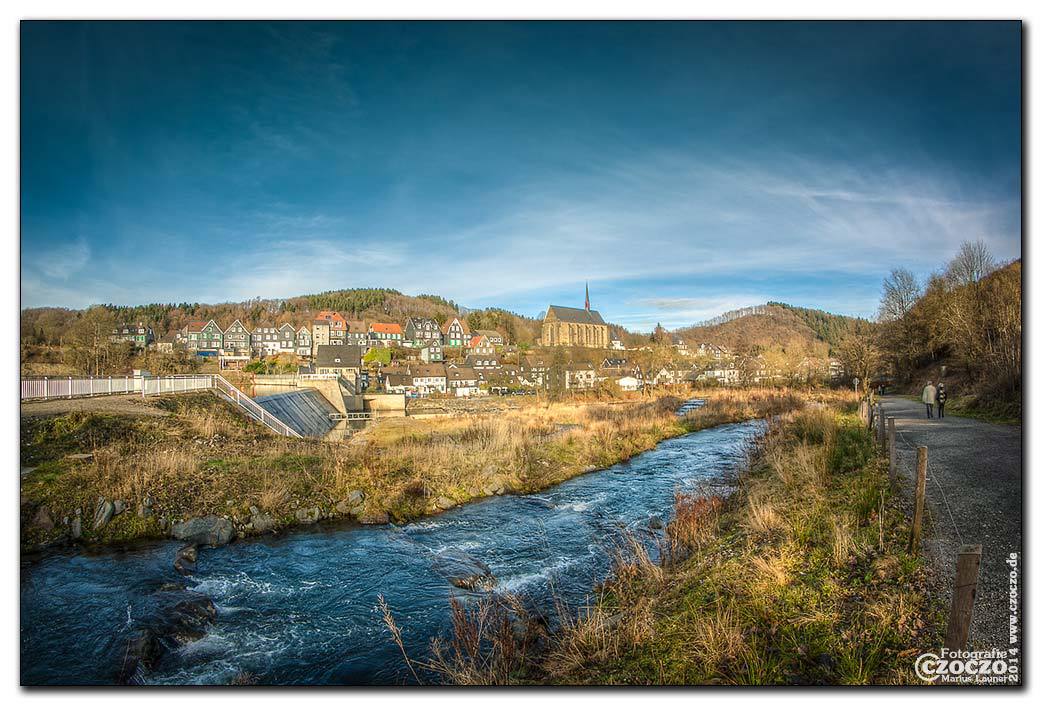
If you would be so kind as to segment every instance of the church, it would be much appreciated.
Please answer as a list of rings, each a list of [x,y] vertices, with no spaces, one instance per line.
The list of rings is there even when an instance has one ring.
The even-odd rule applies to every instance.
[[[587,284],[585,305],[584,309],[550,305],[543,319],[541,342],[542,346],[567,346],[597,348],[608,348],[610,344],[610,334],[608,326],[597,311],[590,308],[589,291]]]

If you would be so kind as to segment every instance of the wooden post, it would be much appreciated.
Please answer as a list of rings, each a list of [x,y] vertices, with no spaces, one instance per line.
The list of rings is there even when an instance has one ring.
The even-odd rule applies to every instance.
[[[953,650],[964,650],[967,643],[977,586],[982,547],[977,545],[964,545],[960,547],[957,559],[955,582],[953,590],[950,616],[943,647]]]
[[[918,446],[917,451],[917,478],[914,510],[909,548],[912,552],[917,552],[919,547],[921,531],[922,517],[924,508],[927,476],[928,456],[928,450],[926,446]]]
[[[888,420],[888,436],[889,464],[889,479],[892,484],[896,482],[897,476],[897,453],[896,440],[895,419],[891,416]]]

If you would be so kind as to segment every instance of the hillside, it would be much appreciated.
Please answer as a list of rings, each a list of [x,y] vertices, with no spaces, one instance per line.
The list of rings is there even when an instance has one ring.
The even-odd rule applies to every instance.
[[[749,309],[758,313],[747,313],[725,321],[711,325],[694,326],[678,329],[677,333],[691,344],[705,342],[721,345],[737,351],[780,347],[786,350],[797,350],[820,356],[833,352],[839,342],[847,333],[873,325],[864,320],[770,301],[766,306]]]

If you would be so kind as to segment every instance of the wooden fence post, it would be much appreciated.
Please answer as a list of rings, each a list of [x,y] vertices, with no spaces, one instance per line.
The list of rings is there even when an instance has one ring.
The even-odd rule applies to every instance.
[[[919,548],[923,510],[924,508],[927,476],[928,454],[927,446],[918,446],[917,451],[917,478],[914,510],[909,548],[912,552],[917,552]]]
[[[888,420],[888,440],[889,462],[889,479],[892,484],[896,482],[897,476],[897,457],[896,438],[895,419],[891,416]]]
[[[964,545],[959,549],[950,615],[944,643],[944,647],[950,650],[964,650],[967,643],[977,585],[982,549],[981,545]]]

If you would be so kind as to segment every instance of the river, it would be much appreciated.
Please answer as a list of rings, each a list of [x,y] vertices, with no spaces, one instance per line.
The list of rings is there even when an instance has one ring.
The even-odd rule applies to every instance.
[[[376,598],[383,594],[400,626],[411,657],[423,658],[431,637],[449,630],[449,597],[475,595],[452,586],[431,569],[431,556],[444,549],[462,550],[488,564],[499,581],[494,591],[510,591],[548,610],[554,597],[574,608],[583,605],[593,585],[609,575],[612,555],[628,534],[650,537],[647,520],[653,513],[668,519],[674,491],[704,489],[729,494],[752,439],[764,430],[762,421],[721,426],[665,441],[652,450],[610,468],[576,477],[538,495],[491,497],[403,527],[331,525],[236,542],[218,549],[200,551],[197,570],[187,581],[192,589],[209,595],[217,606],[217,621],[203,638],[166,655],[144,679],[153,684],[220,684],[246,672],[265,684],[409,684],[406,666],[382,622]],[[161,582],[181,580],[171,567],[178,543],[163,541],[123,550],[91,553],[69,549],[23,560],[21,571],[21,673],[23,685],[115,683],[131,631],[142,616],[147,597]]]

